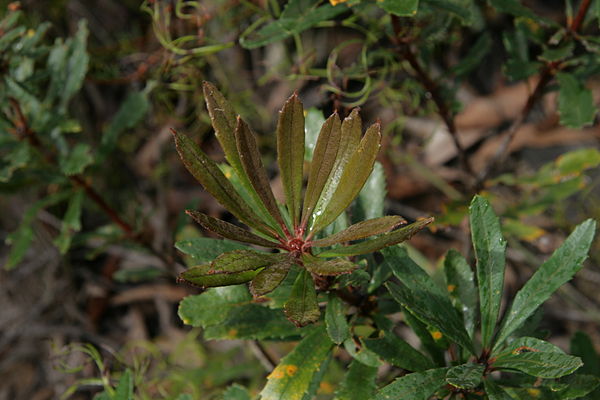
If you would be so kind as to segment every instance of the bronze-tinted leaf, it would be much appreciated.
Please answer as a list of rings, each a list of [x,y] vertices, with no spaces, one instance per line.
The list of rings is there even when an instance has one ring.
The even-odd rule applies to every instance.
[[[289,320],[299,327],[318,321],[320,314],[317,301],[317,296],[313,280],[311,275],[306,269],[302,269],[295,281],[288,300],[284,306],[284,312]]]
[[[345,167],[354,152],[358,146],[360,141],[362,126],[362,122],[359,113],[359,109],[355,108],[348,117],[344,119],[341,128],[341,132],[340,143],[335,157],[335,161],[328,178],[322,190],[317,204],[314,208],[310,230],[314,231],[315,220],[322,214],[329,204],[338,186]]]
[[[323,210],[321,214],[316,214],[312,232],[317,232],[324,228],[336,219],[350,204],[358,194],[371,173],[380,145],[381,136],[380,131],[380,126],[378,123],[373,125],[368,129],[359,146],[354,152],[348,161],[339,180],[337,187],[327,207]]]
[[[285,225],[274,197],[266,171],[263,166],[257,144],[255,135],[244,121],[238,116],[235,134],[235,138],[242,166],[252,186],[258,195],[265,207],[278,223],[283,228]]]
[[[233,251],[222,254],[211,263],[211,271],[214,273],[235,273],[243,271],[252,270],[279,262],[289,255],[278,253],[280,254],[266,253],[250,250],[235,250]]]
[[[205,264],[190,268],[180,274],[178,279],[203,288],[235,285],[247,282],[253,279],[261,270],[251,270],[234,273],[218,273],[210,272],[211,268],[210,264]]]
[[[266,267],[250,282],[250,291],[255,298],[262,296],[274,290],[284,280],[288,273],[294,262],[292,258],[288,257],[280,262]]]
[[[409,239],[418,232],[433,221],[433,218],[426,218],[391,232],[386,233],[376,238],[348,246],[329,250],[318,254],[319,257],[344,257],[370,253],[374,252],[386,247],[400,243]]]
[[[249,243],[265,247],[274,248],[278,247],[278,243],[265,239],[237,226],[229,223],[209,216],[200,212],[192,210],[187,210],[186,213],[191,216],[194,220],[206,229],[216,233],[225,238],[242,242]]]
[[[304,200],[301,225],[305,226],[314,209],[336,161],[336,156],[340,145],[341,133],[341,122],[336,112],[326,120],[321,128],[314,151],[309,174],[307,187]]]
[[[301,207],[301,197],[303,174],[303,167],[305,147],[305,137],[303,107],[296,94],[293,94],[288,100],[280,112],[277,128],[277,140],[278,164],[280,169],[286,201],[287,208],[294,226],[298,226],[299,222]]]
[[[334,276],[351,272],[358,267],[349,260],[342,258],[337,258],[330,260],[325,260],[318,257],[306,256],[303,260],[304,267],[313,274],[325,276]]]
[[[186,136],[173,130],[173,134],[175,139],[177,150],[184,164],[188,170],[204,187],[209,192],[224,206],[235,216],[244,223],[262,232],[271,236],[275,236],[274,230],[266,225],[246,204],[218,167],[215,162],[206,156],[199,146]]]
[[[376,218],[360,222],[349,227],[348,228],[333,235],[322,239],[316,240],[312,242],[312,247],[325,247],[344,242],[362,239],[367,237],[384,233],[399,226],[400,225],[406,223],[405,219],[399,216],[386,216],[384,217]]]

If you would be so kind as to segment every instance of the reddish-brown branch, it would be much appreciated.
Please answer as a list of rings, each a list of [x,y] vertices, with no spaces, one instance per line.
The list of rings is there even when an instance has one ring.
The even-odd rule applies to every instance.
[[[569,27],[570,31],[573,33],[577,33],[579,30],[584,20],[590,6],[592,0],[582,0],[575,18],[573,20]]]

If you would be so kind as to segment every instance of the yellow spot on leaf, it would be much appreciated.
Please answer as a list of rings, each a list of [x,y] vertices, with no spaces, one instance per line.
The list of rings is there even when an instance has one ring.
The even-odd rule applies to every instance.
[[[334,391],[334,386],[328,382],[324,382],[324,381],[320,383],[319,388],[319,392],[323,394],[332,394]]]
[[[35,35],[35,31],[33,29],[29,29],[27,32],[27,36],[29,37],[33,37]]]
[[[228,336],[231,338],[235,338],[238,332],[236,329],[231,329],[230,331],[229,329]]]
[[[270,373],[272,374],[269,374],[268,379],[282,379],[285,375],[283,371],[281,369],[277,368]]]
[[[286,373],[290,376],[294,376],[298,369],[298,367],[294,365],[289,365],[287,366],[286,367]]]
[[[527,389],[527,392],[533,397],[539,397],[541,393],[539,389],[529,388],[531,389]]]
[[[190,320],[186,319],[183,319],[184,324],[190,325]]]
[[[343,3],[349,0],[329,0],[331,5],[333,6],[337,6],[335,5]]]
[[[451,284],[450,283],[447,287],[448,292],[452,293],[456,289],[456,285]]]
[[[435,331],[431,332],[431,335],[434,340],[440,340],[443,336],[443,334],[439,331]]]

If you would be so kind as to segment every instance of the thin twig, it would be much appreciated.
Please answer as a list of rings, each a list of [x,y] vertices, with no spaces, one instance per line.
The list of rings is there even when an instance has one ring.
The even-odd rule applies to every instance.
[[[416,73],[417,78],[430,95],[438,110],[440,116],[444,122],[456,148],[460,162],[464,171],[471,176],[475,176],[471,165],[464,148],[459,140],[453,113],[448,106],[440,90],[440,86],[431,77],[422,66],[410,46],[410,39],[402,38],[402,34],[401,23],[399,17],[392,15],[392,24],[395,36],[391,38],[398,47],[402,55]]]

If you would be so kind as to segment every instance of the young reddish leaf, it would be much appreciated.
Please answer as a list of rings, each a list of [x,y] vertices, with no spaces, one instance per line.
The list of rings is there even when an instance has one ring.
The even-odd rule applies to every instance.
[[[317,321],[320,315],[317,300],[317,296],[313,280],[311,275],[307,270],[303,269],[298,275],[291,290],[290,296],[284,307],[284,311],[288,319],[297,326],[301,327]]]
[[[362,131],[362,122],[359,113],[359,109],[355,108],[348,117],[344,119],[341,128],[341,132],[340,143],[335,158],[334,164],[327,180],[321,192],[318,202],[314,209],[310,231],[314,230],[313,226],[315,223],[316,216],[321,215],[330,202],[335,191],[338,186],[345,167],[353,153],[359,145]]]
[[[324,228],[336,219],[338,215],[346,209],[358,194],[371,173],[377,154],[379,150],[381,137],[379,124],[374,124],[368,129],[359,146],[354,152],[348,161],[339,180],[338,185],[329,203],[322,213],[316,215],[314,224],[312,228],[312,232],[316,232]]]
[[[387,217],[376,218],[360,222],[349,227],[348,228],[333,235],[322,239],[316,240],[312,242],[312,247],[325,247],[344,242],[362,239],[367,237],[384,233],[402,224],[406,223],[405,219],[399,216],[385,216]]]
[[[302,213],[302,226],[305,226],[317,203],[324,187],[329,177],[335,163],[337,153],[340,145],[341,133],[341,122],[337,113],[333,113],[323,125],[320,131],[314,151],[309,174],[306,192],[304,198],[304,203]]]
[[[216,233],[225,238],[238,241],[257,245],[265,247],[274,248],[278,247],[278,243],[265,239],[254,234],[235,225],[229,223],[209,216],[200,212],[192,210],[186,210],[186,213],[194,219],[199,224],[206,229]]]
[[[352,272],[357,266],[350,261],[342,258],[338,258],[331,260],[324,260],[306,255],[303,258],[304,266],[307,270],[316,275],[333,276]]]
[[[404,227],[391,232],[386,233],[376,238],[344,247],[328,250],[318,254],[319,257],[338,257],[351,256],[370,253],[377,251],[383,248],[397,244],[410,239],[411,237],[433,221],[433,218],[426,218]]]
[[[303,167],[305,147],[305,137],[303,107],[296,94],[289,98],[280,112],[277,128],[277,157],[283,183],[284,192],[286,197],[286,204],[294,227],[298,226],[300,216],[302,183],[303,177]]]
[[[254,277],[250,284],[250,291],[255,298],[262,296],[274,290],[285,278],[294,263],[293,259],[289,257],[273,265],[267,267]]]
[[[278,254],[266,253],[250,250],[236,250],[222,254],[211,263],[211,272],[216,273],[233,273],[250,270],[254,270],[280,261],[288,255],[284,254]]]
[[[204,187],[209,192],[224,206],[235,216],[244,223],[268,235],[275,236],[275,232],[258,218],[256,215],[246,204],[218,167],[215,162],[208,158],[196,144],[184,134],[180,134],[173,130],[177,150],[184,164],[188,170]]]
[[[235,132],[235,138],[242,166],[254,189],[267,210],[274,218],[281,227],[286,227],[281,215],[272,191],[270,187],[270,183],[266,171],[263,166],[256,141],[256,137],[247,124],[238,116]]]
[[[250,270],[233,273],[214,273],[211,268],[211,264],[205,264],[190,268],[180,274],[178,279],[203,288],[235,285],[247,282],[253,279],[259,272],[259,270]]]

